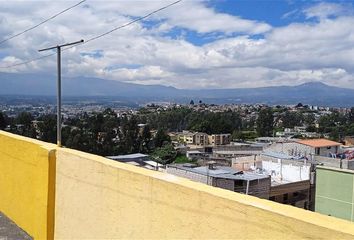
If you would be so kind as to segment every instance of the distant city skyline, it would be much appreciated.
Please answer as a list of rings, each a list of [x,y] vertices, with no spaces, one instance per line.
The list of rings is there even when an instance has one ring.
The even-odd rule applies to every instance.
[[[90,43],[70,49],[63,54],[63,76],[81,76],[102,78],[141,84],[158,84],[185,89],[259,87],[281,85],[296,85],[306,82],[317,81],[340,87],[354,88],[354,12],[353,1],[226,1],[193,1],[185,0],[142,21],[131,25]],[[0,72],[36,73],[55,74],[56,64],[55,56],[25,65],[7,69],[2,67],[24,61],[42,55],[36,51],[41,48],[92,37],[133,20],[172,2],[167,0],[161,1],[93,1],[89,0],[33,30],[0,45]],[[22,31],[71,6],[79,1],[0,1],[0,41],[7,37]]]

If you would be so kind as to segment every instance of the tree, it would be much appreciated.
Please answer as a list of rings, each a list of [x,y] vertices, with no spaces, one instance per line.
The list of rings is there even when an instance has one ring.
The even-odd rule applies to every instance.
[[[293,128],[296,126],[301,126],[303,122],[303,116],[301,113],[286,111],[282,117],[281,116],[282,122],[283,127],[288,128]]]
[[[171,141],[170,137],[164,132],[166,131],[162,129],[158,129],[158,130],[154,138],[154,146],[155,148],[159,148],[166,144],[166,143],[170,143]]]
[[[142,132],[141,136],[140,151],[140,152],[144,153],[148,153],[150,151],[150,147],[151,139],[152,138],[149,125],[145,125]]]
[[[256,124],[257,126],[257,132],[259,136],[272,136],[274,125],[274,118],[273,113],[271,108],[266,108],[261,110],[260,110]]]
[[[38,129],[40,133],[40,139],[47,142],[56,143],[56,139],[57,131],[56,127],[57,125],[56,119],[56,115],[52,114],[47,114],[49,115],[45,115],[38,119],[41,121],[38,124]]]
[[[349,124],[354,123],[354,107],[352,107],[348,115],[348,122]]]
[[[123,118],[122,121],[121,128],[122,138],[120,142],[122,148],[120,149],[125,153],[133,153],[139,151],[139,147],[140,145],[138,139],[139,141],[139,130],[136,117],[133,116],[129,119],[127,118]]]
[[[303,104],[301,103],[299,103],[294,107],[299,108],[303,107]]]
[[[152,155],[153,159],[159,163],[165,165],[173,162],[177,155],[177,153],[172,144],[167,144],[163,146],[156,149],[155,150]]]
[[[238,130],[234,130],[232,133],[232,140],[239,140],[244,141],[246,138],[242,131]]]
[[[1,130],[6,128],[7,124],[7,117],[4,113],[0,112],[0,128]]]
[[[26,126],[30,126],[33,120],[33,115],[32,117],[31,113],[27,112],[21,112],[16,118],[15,122],[18,124],[21,124]]]
[[[34,127],[32,126],[33,116],[28,112],[22,112],[16,117],[15,122],[16,124],[20,125],[22,125],[18,127],[16,133],[29,137],[36,137],[36,133]]]

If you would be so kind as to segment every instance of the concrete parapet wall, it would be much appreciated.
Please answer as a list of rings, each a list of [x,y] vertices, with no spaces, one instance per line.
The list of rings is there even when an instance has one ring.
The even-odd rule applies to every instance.
[[[151,171],[112,161],[96,156],[68,149],[59,149],[57,158],[56,209],[56,221],[55,236],[59,239],[85,239],[90,238],[109,239],[113,238],[134,239],[176,239],[180,238],[203,239],[354,239],[354,226],[349,222],[292,207],[213,187],[164,173]]]
[[[54,217],[54,193],[55,171],[55,146],[42,142],[0,131],[0,210],[30,235],[35,239],[53,239]]]
[[[354,225],[350,222],[253,197],[209,186],[171,175],[144,169],[106,159],[101,157],[69,149],[61,148],[34,140],[0,132],[0,210],[36,239],[53,239],[53,232],[55,239],[172,239],[180,238],[203,239],[354,239]]]

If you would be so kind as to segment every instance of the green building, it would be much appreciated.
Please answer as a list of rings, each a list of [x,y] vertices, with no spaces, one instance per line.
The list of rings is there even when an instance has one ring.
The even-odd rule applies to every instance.
[[[315,211],[317,212],[328,215],[352,221],[354,220],[354,171],[345,169],[333,168],[329,167],[317,166],[316,171],[316,188]]]

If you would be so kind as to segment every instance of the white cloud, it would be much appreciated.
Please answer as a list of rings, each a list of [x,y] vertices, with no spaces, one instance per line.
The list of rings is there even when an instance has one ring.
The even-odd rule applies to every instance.
[[[80,75],[146,84],[163,84],[183,88],[211,88],[252,87],[274,85],[293,85],[315,80],[346,87],[354,87],[354,64],[352,60],[354,55],[354,16],[341,10],[342,5],[332,4],[325,6],[321,3],[305,10],[308,17],[316,17],[320,20],[315,22],[294,23],[287,26],[275,28],[260,21],[251,20],[217,12],[202,1],[190,1],[186,0],[171,8],[150,18],[156,25],[137,23],[113,33],[96,41],[63,52],[63,73],[72,76]],[[88,1],[85,5],[74,9],[40,27],[5,44],[0,46],[0,67],[42,55],[36,51],[41,48],[61,43],[90,38],[129,21],[134,17],[141,16],[166,4],[171,1]],[[75,3],[71,1],[47,1],[25,2],[9,1],[0,3],[0,36],[6,36],[18,32]],[[55,72],[55,56],[36,62],[9,70],[23,72]],[[221,33],[222,37],[202,46],[197,46],[187,40],[185,34],[189,31],[202,36],[210,34]],[[173,38],[167,33],[173,29],[181,29],[181,35]],[[79,52],[94,53],[98,51],[103,55],[98,58]],[[260,38],[253,38],[253,34],[265,34]]]
[[[304,8],[304,12],[307,18],[314,18],[312,17],[323,19],[330,17],[334,17],[341,16],[354,13],[353,12],[351,6],[352,5],[347,4],[343,5],[335,3],[322,2],[320,3],[315,5],[305,9]]]

